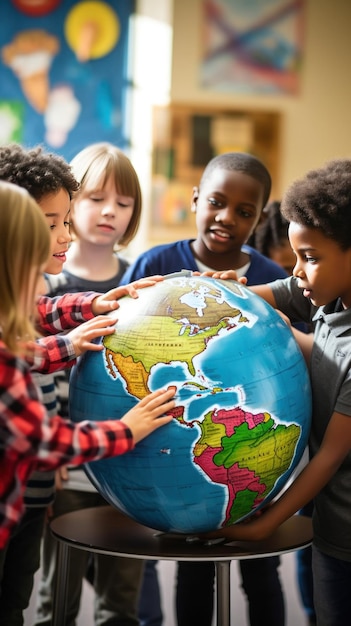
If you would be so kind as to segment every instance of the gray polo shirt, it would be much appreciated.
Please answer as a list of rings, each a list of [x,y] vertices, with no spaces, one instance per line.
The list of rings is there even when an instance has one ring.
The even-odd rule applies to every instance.
[[[333,412],[338,412],[351,417],[351,309],[343,309],[339,300],[318,308],[314,307],[297,286],[296,278],[290,277],[284,280],[275,281],[271,285],[278,308],[291,319],[308,322],[312,320],[314,331],[314,341],[311,364],[311,380],[313,405],[312,424],[310,439],[310,451],[312,456],[318,450]],[[321,551],[336,558],[351,561],[351,453],[349,453],[341,466],[325,488],[315,497],[315,509],[313,517],[314,535],[314,543]]]

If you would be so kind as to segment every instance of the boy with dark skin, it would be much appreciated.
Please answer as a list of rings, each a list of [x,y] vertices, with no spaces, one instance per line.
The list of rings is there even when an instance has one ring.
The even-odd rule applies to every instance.
[[[288,236],[288,232],[289,222],[282,216],[280,208],[281,206],[281,201],[272,201],[264,208],[264,220],[258,226],[252,238],[252,245],[263,254],[283,266],[290,276],[295,265],[295,255],[291,247]],[[301,601],[302,602],[309,626],[316,626],[316,620],[313,602],[312,557],[312,551],[310,545],[309,547],[296,551],[297,571],[297,578]],[[313,503],[309,502],[300,512],[301,515],[312,517]],[[297,323],[293,325],[304,332],[310,332],[309,324]]]
[[[350,595],[351,575],[351,451],[351,199],[351,159],[337,159],[310,173],[290,186],[282,201],[282,213],[289,222],[289,239],[296,256],[296,264],[291,278],[251,288],[269,303],[283,312],[292,321],[298,320],[313,323],[314,334],[306,335],[293,330],[309,365],[312,385],[313,409],[310,443],[311,460],[287,491],[259,517],[224,529],[209,536],[225,536],[232,540],[256,540],[266,538],[284,521],[314,498],[313,525],[314,529],[313,556],[314,601],[318,626],[346,626],[350,623],[351,601]],[[235,271],[210,274],[218,278],[237,278]]]

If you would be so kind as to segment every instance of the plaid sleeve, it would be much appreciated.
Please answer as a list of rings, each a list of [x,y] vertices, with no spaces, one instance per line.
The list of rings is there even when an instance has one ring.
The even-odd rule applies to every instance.
[[[33,353],[26,358],[27,362],[30,366],[32,371],[43,373],[53,373],[68,367],[72,367],[76,362],[76,354],[71,339],[66,335],[56,335],[38,339],[36,346],[33,346]]]
[[[38,390],[32,378],[27,364],[21,359],[10,356],[1,366],[0,393],[0,413],[4,428],[7,433],[7,444],[13,449],[39,463],[42,469],[54,469],[69,461],[74,464],[78,464],[100,458],[124,453],[133,447],[133,441],[131,432],[123,422],[116,420],[109,420],[99,423],[87,421],[75,424],[58,416],[50,419],[47,414],[45,408],[39,400]]]
[[[87,421],[74,424],[59,417],[49,418],[44,407],[39,401],[38,390],[30,374],[28,366],[24,361],[13,356],[0,345],[0,431],[1,435],[0,460],[0,548],[4,546],[12,529],[19,520],[23,507],[23,493],[26,482],[33,469],[49,470],[68,463],[78,464],[97,459],[122,454],[133,448],[133,439],[131,431],[123,422],[114,420],[96,423]]]
[[[40,330],[47,333],[55,334],[74,327],[85,321],[92,319],[94,316],[91,305],[93,300],[100,294],[93,292],[84,292],[80,293],[71,293],[51,298],[47,296],[40,296],[37,302],[37,309],[39,318],[37,323]]]

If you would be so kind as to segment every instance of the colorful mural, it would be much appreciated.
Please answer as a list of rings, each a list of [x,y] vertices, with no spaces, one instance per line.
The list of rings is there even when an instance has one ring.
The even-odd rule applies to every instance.
[[[0,143],[16,141],[29,146],[40,144],[61,154],[69,160],[81,149],[89,143],[97,141],[110,141],[123,148],[128,146],[128,130],[126,126],[126,105],[128,88],[127,63],[130,18],[135,9],[135,0],[83,0],[79,2],[70,0],[10,0],[5,0],[0,23]]]

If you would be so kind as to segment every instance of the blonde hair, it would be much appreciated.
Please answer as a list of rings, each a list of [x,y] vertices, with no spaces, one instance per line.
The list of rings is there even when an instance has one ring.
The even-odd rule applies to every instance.
[[[129,158],[117,147],[107,142],[92,144],[79,152],[70,163],[71,168],[75,177],[80,184],[80,188],[74,199],[77,200],[82,193],[87,193],[103,189],[107,181],[112,174],[117,192],[134,199],[134,208],[132,216],[125,233],[118,243],[121,247],[128,245],[135,235],[138,229],[140,221],[142,204],[142,195],[139,180],[136,172]]]
[[[23,310],[23,298],[27,302],[34,301],[35,294],[28,291],[32,288],[31,274],[34,268],[40,268],[47,260],[50,249],[50,236],[46,221],[41,209],[26,190],[10,183],[1,181],[0,186],[0,326],[1,338],[10,350],[17,354],[24,350],[19,344],[36,338],[37,334],[27,312]]]

